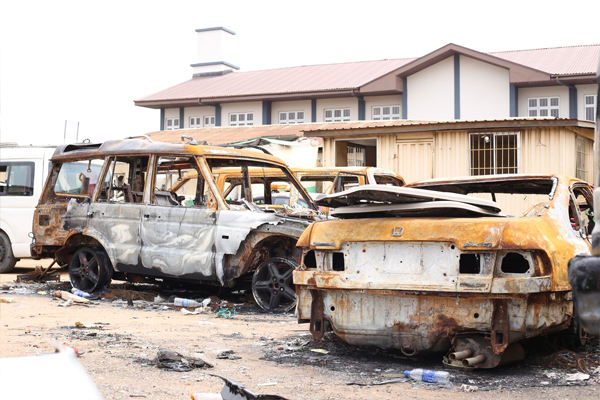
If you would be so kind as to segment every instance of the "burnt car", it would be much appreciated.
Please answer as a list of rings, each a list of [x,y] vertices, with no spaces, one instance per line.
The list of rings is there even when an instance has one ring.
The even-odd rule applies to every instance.
[[[340,192],[356,186],[368,184],[374,184],[396,186],[403,186],[405,183],[402,177],[390,170],[373,167],[291,167],[290,169],[312,197]],[[280,212],[292,209],[296,210],[308,207],[306,203],[300,198],[294,187],[285,182],[285,174],[279,169],[262,169],[250,175],[254,196],[254,202],[264,209]],[[241,192],[242,177],[238,169],[222,169],[215,178],[217,185],[223,192],[226,199],[231,200],[240,199]],[[194,179],[194,174],[188,174],[183,179],[176,182],[170,190],[175,191],[189,179]],[[321,212],[328,215],[329,207],[320,207]],[[271,193],[270,197],[263,193],[265,189]]]
[[[316,204],[337,207],[332,214],[341,219],[313,223],[297,241],[302,253],[294,278],[298,297],[297,312],[299,322],[310,322],[310,331],[315,339],[321,339],[326,331],[332,331],[347,343],[400,349],[407,357],[428,352],[447,352],[447,362],[469,367],[492,368],[502,363],[525,357],[520,340],[562,331],[575,340],[585,340],[585,336],[573,317],[573,302],[567,267],[569,259],[577,254],[589,253],[593,206],[591,185],[578,179],[554,175],[501,175],[497,176],[457,178],[426,181],[401,187],[364,186],[324,197]],[[507,213],[502,213],[499,204],[506,205]]]
[[[71,283],[77,288],[87,292],[99,292],[114,279],[146,282],[158,279],[241,288],[251,287],[258,304],[264,309],[274,311],[291,309],[295,302],[292,274],[296,240],[312,220],[320,218],[317,208],[303,188],[281,159],[253,150],[206,146],[189,143],[170,144],[135,138],[95,144],[64,145],[58,148],[52,158],[51,170],[34,216],[32,255],[37,258],[54,257],[60,265],[68,265]],[[253,189],[249,177],[274,168],[280,172],[279,180],[293,186],[307,207],[300,218],[265,212],[253,203]],[[215,181],[222,170],[237,170],[240,177],[240,197],[235,201],[228,201]],[[270,198],[272,190],[266,188],[260,193]]]

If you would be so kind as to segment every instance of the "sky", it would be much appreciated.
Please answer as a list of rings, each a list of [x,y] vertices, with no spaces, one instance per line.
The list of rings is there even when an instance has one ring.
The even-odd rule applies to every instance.
[[[600,25],[596,19],[597,0],[547,1],[516,0],[493,1],[390,1],[305,0],[301,1],[213,0],[102,0],[0,0],[0,141],[34,145],[59,144],[87,139],[96,143],[160,130],[160,110],[133,106],[135,100],[192,78],[192,64],[196,62],[197,28],[224,27],[235,32],[231,45],[232,59],[226,61],[247,71],[305,65],[420,57],[450,43],[485,52],[592,44],[600,44]]]

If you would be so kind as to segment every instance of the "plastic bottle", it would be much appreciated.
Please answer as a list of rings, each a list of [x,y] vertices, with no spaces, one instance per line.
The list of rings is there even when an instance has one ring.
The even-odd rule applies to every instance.
[[[73,287],[70,292],[80,297],[85,297],[83,298],[92,297],[92,295],[86,292]]]
[[[188,307],[196,308],[200,306],[200,303],[194,300],[187,299],[181,298],[176,297],[174,300],[174,304],[177,306]]]
[[[438,371],[418,369],[413,370],[404,372],[405,377],[414,379],[414,380],[432,383],[450,383],[450,376],[448,372],[444,371]]]

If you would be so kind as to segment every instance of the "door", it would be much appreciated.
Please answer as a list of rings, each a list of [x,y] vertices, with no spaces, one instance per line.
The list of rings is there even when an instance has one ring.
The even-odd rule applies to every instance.
[[[395,169],[405,180],[408,183],[433,178],[433,140],[426,139],[424,140],[403,140],[397,142],[397,162]]]

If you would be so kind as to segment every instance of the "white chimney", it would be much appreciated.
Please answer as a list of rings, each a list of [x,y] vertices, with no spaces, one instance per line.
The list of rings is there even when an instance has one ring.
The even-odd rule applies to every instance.
[[[212,28],[196,29],[198,45],[197,50],[197,62],[192,64],[194,77],[205,76],[220,75],[228,73],[240,68],[227,62],[226,62],[231,47],[229,44],[235,32],[223,27],[214,27]]]

